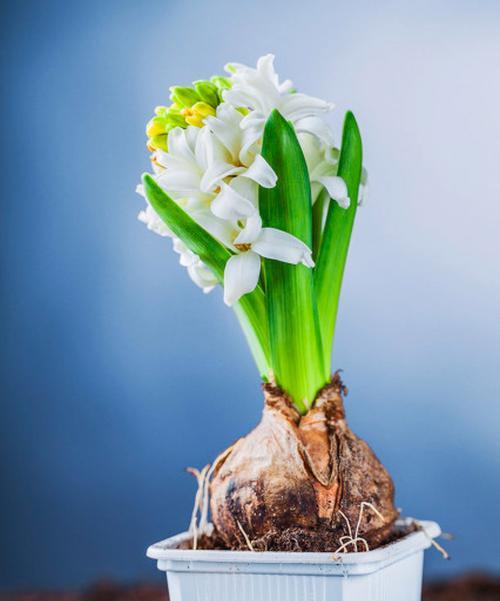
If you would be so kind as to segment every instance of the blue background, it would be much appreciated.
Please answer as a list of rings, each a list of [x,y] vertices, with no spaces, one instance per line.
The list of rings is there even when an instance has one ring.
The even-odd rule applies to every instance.
[[[350,391],[347,406],[352,427],[369,441],[396,479],[398,504],[410,515],[437,520],[458,538],[448,545],[454,560],[447,564],[433,551],[427,555],[427,574],[434,576],[475,567],[494,569],[500,565],[499,518],[500,469],[499,262],[500,240],[499,120],[500,6],[493,2],[332,2],[251,2],[42,1],[2,3],[2,119],[1,356],[2,393],[0,451],[2,478],[0,517],[3,588],[76,587],[105,576],[127,581],[160,578],[153,562],[143,557],[146,545],[187,527],[195,485],[182,468],[203,465],[257,422],[262,405],[257,375],[236,322],[217,292],[205,297],[193,286],[165,240],[151,234],[135,218],[143,203],[133,190],[148,162],[143,128],[154,106],[166,102],[168,86],[210,76],[230,60],[251,63],[269,50],[277,54],[277,70],[305,92],[336,101],[335,127],[339,131],[344,110],[353,109],[362,127],[371,182],[370,197],[357,222],[346,276],[333,367],[342,367]]]

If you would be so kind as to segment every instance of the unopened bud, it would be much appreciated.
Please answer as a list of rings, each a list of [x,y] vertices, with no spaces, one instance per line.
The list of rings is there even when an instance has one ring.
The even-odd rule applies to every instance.
[[[189,87],[178,86],[174,86],[170,88],[171,93],[170,97],[173,102],[182,108],[186,107],[190,107],[197,102],[201,100],[197,92],[193,89]]]
[[[220,102],[217,88],[215,84],[209,81],[205,80],[199,80],[201,81],[192,82],[196,90],[202,101],[213,107],[217,107]]]

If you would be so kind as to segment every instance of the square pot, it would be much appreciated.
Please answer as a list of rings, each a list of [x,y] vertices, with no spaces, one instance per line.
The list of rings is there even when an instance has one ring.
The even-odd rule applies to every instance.
[[[420,522],[422,529],[385,546],[368,552],[334,554],[330,553],[317,553],[183,550],[177,548],[179,544],[190,539],[191,535],[186,532],[150,546],[147,551],[147,556],[157,560],[158,569],[166,571],[171,601],[420,601],[424,550],[431,546],[431,540],[442,532],[436,522]]]
[[[395,542],[371,551],[356,553],[285,553],[241,551],[198,551],[179,549],[178,545],[192,538],[189,533],[180,534],[148,547],[147,556],[158,561],[158,569],[167,573],[170,601],[420,601],[421,595],[423,559],[424,550],[431,546],[431,540],[442,532],[436,522],[420,522],[422,530],[414,532]]]

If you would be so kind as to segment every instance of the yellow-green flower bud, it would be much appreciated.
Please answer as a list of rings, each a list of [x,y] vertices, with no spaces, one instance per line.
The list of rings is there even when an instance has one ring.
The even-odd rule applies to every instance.
[[[146,127],[146,134],[148,137],[152,137],[166,133],[166,123],[163,117],[156,116],[151,119],[148,123]]]
[[[216,86],[219,99],[219,103],[223,101],[222,92],[227,89],[231,89],[231,84],[229,79],[225,77],[221,76],[211,76],[211,82]]]
[[[186,107],[190,107],[197,102],[201,100],[197,92],[193,89],[189,87],[178,86],[174,86],[170,88],[171,93],[170,97],[173,102],[182,108]]]
[[[216,112],[214,108],[208,104],[204,102],[198,102],[189,108],[190,107],[183,108],[181,112],[187,124],[198,127],[202,127],[204,123],[205,118],[210,115],[214,116]]]
[[[202,101],[213,107],[217,107],[220,102],[217,88],[214,84],[209,81],[205,80],[194,81],[193,84],[196,90]]]
[[[167,151],[167,134],[163,134],[161,135],[157,135],[150,138],[148,140],[147,146],[149,150],[153,151],[159,149]]]
[[[165,121],[169,127],[171,129],[175,127],[186,127],[186,123],[184,118],[181,114],[179,110],[170,109],[165,116]]]
[[[157,116],[161,117],[165,116],[165,115],[168,110],[169,109],[165,106],[157,106],[154,111]]]
[[[218,90],[230,89],[231,88],[231,84],[229,78],[221,76],[213,76],[210,81],[218,88]]]

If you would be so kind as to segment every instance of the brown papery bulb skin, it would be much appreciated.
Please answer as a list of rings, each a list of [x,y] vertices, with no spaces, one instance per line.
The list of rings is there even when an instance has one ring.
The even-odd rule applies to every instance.
[[[354,534],[363,502],[366,506],[358,532],[371,549],[380,545],[389,537],[398,513],[394,505],[394,485],[388,473],[367,444],[353,433],[346,423],[342,396],[346,391],[337,373],[330,383],[321,390],[312,409],[303,417],[297,412],[285,394],[278,388],[268,384],[264,385],[265,405],[261,421],[253,431],[238,441],[223,455],[215,470],[211,485],[211,506],[212,520],[219,536],[230,549],[244,548],[248,541],[265,541],[265,548],[276,550],[290,550],[286,532],[292,533],[295,541],[300,540],[300,550],[332,551],[341,545],[340,537]],[[375,507],[379,515],[367,505]]]

